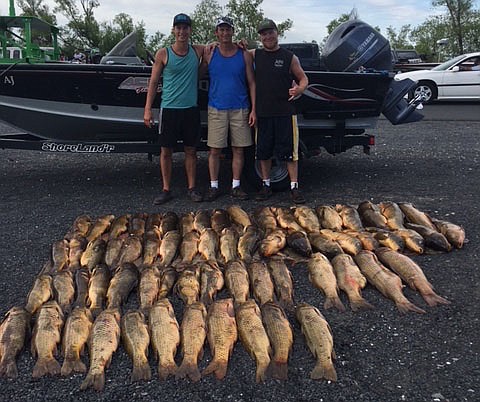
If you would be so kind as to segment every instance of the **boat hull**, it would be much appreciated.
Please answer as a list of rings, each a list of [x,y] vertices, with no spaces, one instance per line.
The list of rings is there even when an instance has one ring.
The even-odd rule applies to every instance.
[[[144,127],[143,114],[151,67],[147,66],[111,65],[88,65],[60,63],[34,65],[20,64],[4,67],[0,74],[0,119],[26,132],[42,138],[66,141],[135,141],[155,141],[157,130]],[[346,120],[377,118],[380,114],[392,77],[386,74],[374,73],[340,73],[308,71],[309,86],[303,95],[295,101],[298,113],[305,120],[316,120],[333,124]],[[199,85],[199,104],[202,114],[203,137],[206,135],[206,114],[208,95],[208,80],[200,80]],[[153,104],[159,106],[160,95]]]

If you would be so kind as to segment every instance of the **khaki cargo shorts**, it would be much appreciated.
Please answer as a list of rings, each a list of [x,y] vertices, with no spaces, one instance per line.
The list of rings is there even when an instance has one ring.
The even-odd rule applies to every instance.
[[[218,110],[212,107],[208,107],[208,136],[207,145],[212,148],[226,148],[228,145],[228,135],[230,129],[230,145],[236,147],[247,147],[253,145],[252,131],[248,124],[249,110],[247,109],[223,110]]]

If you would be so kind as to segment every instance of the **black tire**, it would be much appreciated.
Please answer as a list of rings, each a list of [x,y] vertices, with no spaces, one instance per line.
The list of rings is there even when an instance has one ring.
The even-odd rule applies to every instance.
[[[424,81],[420,81],[417,85],[409,94],[409,99],[412,99],[419,94],[422,95],[422,103],[426,104],[430,103],[436,99],[438,95],[438,90],[435,84],[431,82]]]
[[[255,151],[254,147],[250,147],[245,150],[245,162],[243,170],[243,177],[248,184],[254,189],[256,190],[260,189],[262,182],[260,167],[259,162],[255,160]],[[287,169],[286,162],[280,162],[275,159],[272,161],[271,180],[271,186],[273,191],[284,191],[290,188],[290,180]],[[300,175],[301,160],[299,162],[299,173]]]

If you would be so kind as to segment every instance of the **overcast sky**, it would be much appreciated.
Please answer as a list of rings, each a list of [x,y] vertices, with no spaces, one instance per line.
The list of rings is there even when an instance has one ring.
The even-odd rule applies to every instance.
[[[261,6],[265,16],[278,22],[290,18],[293,22],[293,26],[282,41],[308,41],[315,40],[319,42],[327,35],[326,26],[329,22],[345,13],[349,13],[355,7],[361,20],[373,26],[379,26],[385,35],[387,26],[392,26],[398,30],[403,25],[409,24],[413,27],[418,25],[426,19],[439,11],[432,8],[430,0],[363,0],[355,2],[351,1],[327,0],[264,0]],[[156,30],[168,35],[171,29],[173,16],[178,13],[183,12],[191,15],[199,1],[159,0],[100,0],[100,6],[95,9],[95,18],[99,21],[111,21],[115,15],[123,12],[130,15],[135,22],[144,21],[148,34],[153,34]],[[8,2],[3,0],[1,9],[4,13],[8,12]],[[58,16],[59,25],[63,25],[66,21],[62,16]],[[46,0],[45,3],[53,8],[54,0]],[[218,2],[223,6],[229,1],[221,0]]]

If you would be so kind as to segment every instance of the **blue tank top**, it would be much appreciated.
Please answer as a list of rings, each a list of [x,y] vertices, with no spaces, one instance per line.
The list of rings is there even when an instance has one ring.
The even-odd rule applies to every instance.
[[[193,47],[189,45],[188,53],[184,56],[178,56],[169,46],[167,49],[168,60],[163,70],[163,75],[161,108],[174,108],[183,109],[197,106],[198,84],[198,57]]]
[[[208,67],[210,83],[209,84],[209,106],[213,107],[219,110],[240,109],[246,109],[250,106],[243,51],[238,49],[234,56],[226,57],[222,56],[218,48],[216,48],[213,54]]]

